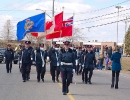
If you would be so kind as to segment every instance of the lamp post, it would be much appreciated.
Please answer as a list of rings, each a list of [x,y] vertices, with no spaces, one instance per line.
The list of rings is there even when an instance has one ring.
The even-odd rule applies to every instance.
[[[114,7],[118,9],[118,13],[117,22],[117,46],[118,44],[118,26],[119,14],[119,9],[124,7],[118,6]]]
[[[51,17],[48,13],[47,15],[46,10],[38,9],[35,10],[39,10],[45,13],[46,13],[46,15],[51,18]]]

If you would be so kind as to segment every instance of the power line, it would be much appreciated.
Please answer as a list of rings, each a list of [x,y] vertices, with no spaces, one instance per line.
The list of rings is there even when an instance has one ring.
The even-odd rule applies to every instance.
[[[25,2],[27,3],[16,8],[26,7],[24,6],[28,5],[28,3],[30,3],[35,0],[31,0],[27,2]],[[12,13],[8,13],[11,14],[19,11],[21,10],[17,10],[15,11],[13,11]],[[36,3],[42,1],[40,0],[36,1],[38,2],[34,2]],[[3,14],[5,13],[1,13],[0,15]],[[35,5],[33,4],[35,3],[31,4],[31,5]],[[13,9],[15,10],[17,8]],[[29,4],[29,6],[30,6],[30,5]]]
[[[90,18],[81,20],[75,21],[76,22],[88,20],[97,18],[102,17],[109,15],[111,15],[119,12],[114,12],[112,13],[111,13],[103,15]],[[130,10],[130,8],[127,9],[119,11],[120,12],[121,12],[125,11]]]
[[[130,1],[130,0],[125,0],[125,1],[118,3],[117,4],[106,7],[100,9],[88,11],[86,12],[77,12],[78,15],[78,13],[82,14],[95,12],[107,9],[113,7],[114,7],[121,4],[125,3]]]
[[[113,17],[109,17],[97,20],[93,21],[85,22],[86,23],[75,24],[78,25],[89,23],[96,22],[101,20],[110,19],[115,17],[119,17],[117,16],[111,16]],[[119,15],[121,16],[125,15],[130,14],[130,13],[125,13],[127,14],[123,14]]]
[[[107,25],[119,22],[126,20],[124,19],[121,20],[112,22],[104,24],[102,24],[94,26],[81,28],[79,29],[84,29],[88,28],[88,29],[101,26]],[[128,19],[130,19],[129,17]]]
[[[1,9],[6,8],[18,3],[22,2],[24,0],[20,0],[16,2],[14,2],[14,3],[1,8],[0,9]],[[1,11],[2,10],[0,10],[0,11]]]

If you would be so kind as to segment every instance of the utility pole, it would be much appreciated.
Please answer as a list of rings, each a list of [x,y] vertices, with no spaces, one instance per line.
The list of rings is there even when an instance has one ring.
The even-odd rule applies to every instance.
[[[118,46],[118,26],[119,14],[119,9],[123,7],[120,6],[119,6],[114,7],[118,9],[118,10],[117,23],[117,43],[116,43]]]
[[[54,4],[55,0],[53,0],[52,12],[52,19],[54,16]],[[52,41],[51,42],[53,42],[53,38]],[[51,43],[51,44],[52,44],[53,43]]]

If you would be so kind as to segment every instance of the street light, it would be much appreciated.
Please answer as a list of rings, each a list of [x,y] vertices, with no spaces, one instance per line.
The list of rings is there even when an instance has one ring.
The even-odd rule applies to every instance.
[[[50,17],[51,19],[52,17],[48,14],[46,12],[46,10],[38,9],[35,10],[39,10],[45,13],[46,13],[46,15]]]
[[[118,6],[114,7],[118,9],[118,13],[117,22],[117,46],[118,44],[118,26],[119,14],[119,9],[124,7]]]

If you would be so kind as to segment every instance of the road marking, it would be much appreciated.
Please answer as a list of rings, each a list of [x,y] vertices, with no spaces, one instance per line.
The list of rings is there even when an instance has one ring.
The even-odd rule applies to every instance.
[[[69,93],[67,95],[70,99],[71,100],[75,100],[73,96]],[[62,83],[58,83],[61,88],[62,88]]]
[[[70,100],[75,100],[73,96],[69,93],[67,93],[67,97],[68,96]],[[58,82],[60,83],[57,82],[60,87],[62,88],[62,83]],[[50,73],[47,73],[47,75],[51,76]]]

